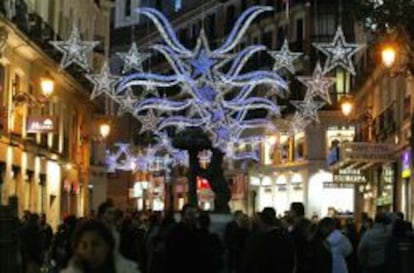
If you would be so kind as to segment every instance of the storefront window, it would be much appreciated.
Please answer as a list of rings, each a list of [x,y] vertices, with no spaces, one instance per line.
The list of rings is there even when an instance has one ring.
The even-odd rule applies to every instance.
[[[392,165],[388,164],[384,164],[381,169],[379,182],[378,187],[378,196],[376,202],[377,202],[377,206],[382,207],[387,211],[392,210],[393,192],[394,172]]]
[[[300,161],[305,159],[305,150],[304,144],[305,140],[304,133],[302,132],[297,134],[294,137],[294,161]]]
[[[327,155],[329,155],[332,151],[338,147],[343,143],[349,142],[353,142],[354,141],[355,133],[355,127],[353,126],[346,126],[340,127],[336,126],[332,126],[327,129],[326,137],[327,141],[326,140],[327,145],[326,149],[327,151]]]

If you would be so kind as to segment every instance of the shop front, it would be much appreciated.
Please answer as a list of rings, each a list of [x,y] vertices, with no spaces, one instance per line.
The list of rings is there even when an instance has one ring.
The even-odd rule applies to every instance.
[[[395,145],[391,144],[357,142],[341,143],[338,151],[339,157],[336,162],[332,162],[331,169],[334,173],[341,174],[345,174],[341,177],[342,181],[336,182],[344,182],[354,189],[354,215],[358,220],[361,213],[364,212],[372,216],[378,211],[391,212],[394,208],[394,196],[395,174],[396,165],[395,162]]]
[[[250,205],[250,212],[260,211],[267,207],[272,207],[276,209],[278,216],[282,216],[288,212],[291,202],[305,202],[305,188],[304,184],[306,180],[304,174],[307,171],[298,171],[286,170],[282,171],[278,170],[269,175],[259,174],[249,176],[250,196],[251,196]]]

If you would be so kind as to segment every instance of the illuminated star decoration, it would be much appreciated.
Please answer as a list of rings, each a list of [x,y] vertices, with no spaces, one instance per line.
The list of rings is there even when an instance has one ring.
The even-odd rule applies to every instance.
[[[64,69],[70,65],[74,63],[78,65],[85,70],[89,72],[89,65],[87,59],[87,53],[92,52],[93,48],[100,43],[97,41],[82,41],[80,38],[80,34],[78,28],[74,26],[70,35],[69,39],[66,41],[50,41],[51,46],[52,45],[59,51],[63,54],[60,64],[60,69]]]
[[[332,43],[313,43],[313,46],[319,50],[327,56],[324,68],[324,75],[336,67],[341,66],[353,75],[356,74],[354,66],[352,60],[352,56],[366,46],[362,44],[355,44],[347,43],[345,40],[344,34],[341,26],[338,26]]]
[[[287,39],[285,39],[280,51],[269,51],[269,54],[274,58],[275,62],[273,67],[273,71],[277,71],[283,68],[287,69],[290,73],[295,74],[294,62],[304,53],[300,53],[292,52],[290,51]]]
[[[315,67],[312,77],[306,76],[301,76],[297,77],[299,81],[303,83],[307,88],[307,92],[304,100],[309,100],[315,97],[319,97],[331,105],[330,93],[329,95],[329,89],[335,82],[335,78],[325,77],[323,73],[319,61]]]
[[[120,116],[121,116],[126,112],[133,112],[134,110],[134,106],[137,102],[137,98],[134,94],[132,90],[133,89],[128,88],[123,96],[120,96],[119,102],[119,106],[117,115]]]
[[[149,109],[146,114],[146,115],[139,116],[137,117],[141,124],[140,134],[146,131],[150,131],[154,132],[157,131],[158,117],[155,115],[153,110],[151,109]]]
[[[153,8],[139,8],[138,12],[148,17],[155,25],[160,33],[164,43],[151,46],[152,49],[164,56],[173,71],[169,76],[146,72],[139,72],[128,75],[118,85],[118,93],[131,86],[151,86],[165,88],[167,94],[170,87],[185,86],[179,97],[173,95],[162,97],[145,97],[135,105],[135,114],[151,109],[157,113],[170,113],[159,117],[157,132],[169,127],[173,127],[177,130],[188,127],[200,127],[211,137],[213,146],[225,150],[225,143],[229,141],[240,137],[240,132],[247,130],[264,129],[274,126],[272,122],[265,114],[263,118],[252,117],[247,114],[251,111],[262,110],[273,113],[280,114],[280,107],[266,96],[257,96],[254,91],[257,86],[264,85],[275,87],[279,95],[283,89],[287,89],[287,83],[274,71],[255,70],[248,72],[244,72],[245,65],[254,55],[268,49],[262,45],[249,46],[237,52],[234,50],[243,37],[250,23],[260,14],[266,11],[272,11],[271,7],[253,6],[247,10],[238,18],[233,29],[222,45],[215,49],[210,49],[209,44],[203,30],[201,31],[194,49],[188,49],[179,41],[170,23],[163,14]],[[115,101],[117,97],[111,96]],[[232,95],[225,96],[228,92]],[[191,112],[190,116],[185,114]]]
[[[90,96],[91,99],[93,99],[100,95],[104,93],[110,95],[115,95],[116,85],[120,77],[112,75],[110,71],[110,69],[106,61],[103,65],[99,74],[86,74],[85,76],[89,81],[93,83],[94,87]]]
[[[298,112],[296,112],[293,117],[289,125],[289,128],[287,133],[291,136],[304,131],[307,126],[311,123],[311,120],[304,117]]]
[[[319,118],[317,113],[319,109],[321,109],[325,104],[325,102],[317,101],[315,101],[311,99],[307,100],[301,101],[291,101],[289,102],[293,105],[298,109],[300,116],[306,119],[309,119],[314,121],[319,122]]]
[[[131,46],[131,47],[127,53],[116,53],[122,60],[124,65],[123,66],[122,73],[124,74],[133,70],[140,72],[144,71],[143,70],[142,63],[150,57],[150,54],[146,53],[142,53],[138,51],[137,46],[135,42],[133,42]]]

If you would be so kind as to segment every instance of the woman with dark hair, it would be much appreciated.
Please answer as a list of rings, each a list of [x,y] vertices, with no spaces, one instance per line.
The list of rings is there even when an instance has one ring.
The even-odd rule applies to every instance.
[[[330,245],[327,239],[330,234],[335,230],[336,224],[335,220],[328,217],[324,217],[318,224],[315,233],[311,239],[307,251],[306,268],[306,272],[331,273],[333,266],[333,261],[331,249]]]
[[[139,271],[136,264],[124,258],[120,255],[114,255],[115,242],[111,232],[106,225],[99,221],[95,220],[88,220],[81,223],[77,228],[73,243],[73,255],[69,263],[68,267],[61,271],[63,273],[131,273],[139,273]]]

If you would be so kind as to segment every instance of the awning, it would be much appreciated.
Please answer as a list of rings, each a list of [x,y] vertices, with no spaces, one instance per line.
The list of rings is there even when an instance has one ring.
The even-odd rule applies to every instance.
[[[350,142],[348,143],[342,143],[337,149],[337,153],[336,160],[330,162],[330,168],[335,170],[336,169],[350,168],[362,170],[376,164],[381,164],[394,161],[395,157],[396,145],[392,144],[369,143],[365,142]]]

